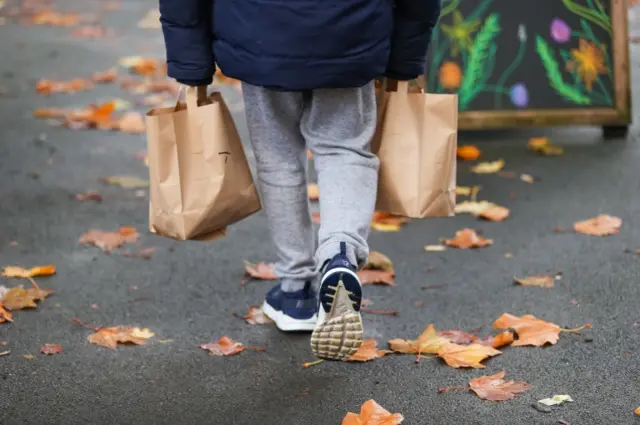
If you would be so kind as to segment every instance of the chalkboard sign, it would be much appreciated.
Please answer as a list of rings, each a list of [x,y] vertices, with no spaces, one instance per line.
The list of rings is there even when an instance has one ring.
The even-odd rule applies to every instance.
[[[432,37],[425,76],[430,93],[458,93],[461,128],[479,128],[539,125],[591,124],[626,128],[630,120],[629,62],[626,0],[443,0],[441,17]]]

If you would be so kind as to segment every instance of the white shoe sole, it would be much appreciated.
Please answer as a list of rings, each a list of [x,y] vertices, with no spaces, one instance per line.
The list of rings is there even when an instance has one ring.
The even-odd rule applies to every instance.
[[[277,311],[265,301],[262,306],[264,314],[269,318],[274,321],[279,330],[290,332],[297,331],[312,331],[314,328],[317,321],[317,315],[315,315],[309,319],[302,320],[298,320],[286,315],[282,312]]]
[[[311,338],[311,347],[314,354],[319,358],[331,360],[344,360],[358,351],[363,339],[363,328],[361,315],[354,307],[352,302],[343,283],[339,280],[330,312],[324,312],[324,307],[320,304],[317,322]],[[359,282],[357,275],[348,268],[337,268],[332,270],[324,276],[321,285],[321,292],[327,278],[337,273],[349,274]]]

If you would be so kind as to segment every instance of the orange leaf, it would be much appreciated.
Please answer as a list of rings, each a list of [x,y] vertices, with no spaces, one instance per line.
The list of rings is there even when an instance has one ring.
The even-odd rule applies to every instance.
[[[501,317],[496,320],[493,325],[493,329],[514,329],[518,335],[518,339],[511,344],[514,346],[525,346],[529,345],[536,346],[542,346],[548,343],[553,344],[557,343],[561,329],[558,325],[538,319],[534,316],[530,315],[519,317],[504,313]]]
[[[377,343],[375,339],[371,338],[362,342],[357,352],[348,358],[347,357],[347,361],[355,361],[364,362],[372,360],[381,357],[383,357],[387,354],[393,352],[389,350],[381,350],[377,349]]]
[[[46,119],[59,118],[63,118],[70,112],[66,110],[61,108],[37,108],[33,113],[34,117],[39,118]]]
[[[598,216],[584,221],[576,222],[574,225],[574,230],[579,233],[597,236],[606,236],[619,233],[623,221],[618,217],[606,215],[600,215]]]
[[[136,112],[128,112],[119,119],[117,123],[117,128],[121,131],[127,133],[143,133],[146,131],[146,127],[144,119],[140,113]]]
[[[537,153],[544,156],[555,156],[564,154],[564,150],[561,146],[552,145],[548,137],[536,137],[530,139],[528,143],[528,147],[530,151]]]
[[[86,244],[93,245],[108,253],[112,251],[113,249],[118,248],[127,243],[134,243],[138,240],[139,235],[134,227],[121,227],[120,231],[108,232],[97,230],[91,230],[80,237],[79,242],[81,244]]]
[[[463,145],[457,148],[457,154],[458,158],[468,161],[472,161],[478,159],[482,152],[475,146],[471,145]]]
[[[146,343],[148,339],[156,335],[148,329],[143,329],[135,327],[117,326],[118,327],[102,328],[87,337],[90,343],[101,345],[108,348],[113,349],[117,348],[118,343],[125,344],[129,344],[142,345]]]
[[[393,286],[395,285],[395,277],[394,272],[387,271],[381,270],[366,270],[364,269],[357,272],[357,274],[360,280],[362,285],[379,284]]]
[[[479,235],[472,229],[465,228],[459,231],[457,231],[455,237],[452,239],[448,239],[444,241],[446,245],[453,247],[464,249],[485,247],[493,244],[493,240],[485,238]]]
[[[450,366],[457,368],[463,367],[480,368],[486,367],[480,363],[485,358],[502,354],[502,352],[480,344],[462,345],[448,343],[441,347],[436,354],[446,362]]]
[[[363,269],[374,270],[382,270],[390,272],[394,272],[394,267],[392,262],[389,257],[377,251],[370,251],[367,262]]]
[[[93,74],[92,78],[91,78],[93,82],[103,84],[115,82],[118,76],[117,71],[114,67],[108,70],[103,72],[97,72]]]
[[[5,321],[12,322],[12,314],[5,310],[5,309],[2,302],[0,300],[0,323],[4,323]]]
[[[43,344],[40,349],[42,354],[51,355],[57,354],[61,352],[63,349],[61,345],[57,344]]]
[[[27,308],[37,308],[36,299],[38,294],[35,294],[26,290],[21,286],[20,287],[10,288],[5,294],[2,300],[2,302],[5,308],[11,311],[21,310]]]
[[[390,347],[394,352],[410,354],[417,354],[419,359],[421,354],[434,354],[450,341],[442,337],[437,334],[434,324],[430,324],[416,340],[393,339],[388,342]]]
[[[398,413],[393,414],[386,410],[373,400],[372,399],[365,402],[361,407],[360,415],[349,412],[343,419],[341,425],[397,425],[404,421],[404,417]]]
[[[137,56],[131,57],[125,57],[120,60],[120,64],[126,67],[131,71],[137,74],[144,76],[154,76],[161,75],[165,73],[165,68],[157,59],[141,57]]]
[[[635,409],[634,412],[635,415],[640,416],[640,407],[639,407]]]
[[[31,19],[32,23],[37,25],[61,26],[66,27],[75,25],[80,21],[80,16],[76,14],[68,14],[58,13],[51,10],[41,10],[34,15]]]
[[[406,223],[410,221],[410,219],[406,217],[396,216],[387,213],[375,212],[371,224],[372,228],[378,231],[387,232],[391,232],[400,231],[402,224]]]
[[[204,344],[200,346],[201,348],[209,351],[210,355],[223,356],[228,356],[237,354],[241,352],[245,349],[244,345],[226,336],[222,336],[217,343],[212,343]]]
[[[56,274],[56,269],[55,265],[49,265],[45,266],[39,266],[28,269],[16,266],[8,266],[3,269],[2,275],[9,278],[23,278],[27,279],[35,277],[44,276],[50,276]]]
[[[503,401],[513,399],[518,394],[526,391],[530,389],[532,386],[524,382],[506,381],[503,379],[505,375],[505,370],[494,375],[477,377],[469,381],[469,388],[476,393],[481,399],[493,401]]]
[[[101,105],[90,105],[83,110],[71,112],[66,115],[66,125],[72,128],[88,128],[113,129],[115,125],[111,117],[116,108],[116,101],[111,101]]]
[[[263,311],[262,307],[250,306],[247,314],[243,317],[248,323],[253,325],[260,324],[270,324],[274,322],[266,316]]]
[[[308,184],[307,187],[307,191],[309,200],[314,201],[320,200],[319,199],[319,189],[317,184]]]
[[[502,332],[496,336],[490,336],[483,340],[478,341],[479,344],[491,347],[497,349],[510,344],[514,341],[514,332],[506,330]]]
[[[250,276],[255,279],[262,280],[276,280],[278,279],[273,270],[275,264],[262,262],[255,264],[245,261],[245,267],[246,273]]]
[[[484,219],[496,222],[504,221],[510,214],[510,209],[496,205],[488,208],[480,212],[478,216]]]
[[[514,277],[514,281],[519,284],[525,286],[533,286],[547,288],[553,288],[555,281],[555,276],[545,275],[538,275],[522,278]]]
[[[471,334],[458,329],[448,330],[438,332],[438,335],[448,340],[453,343],[458,344],[467,344],[475,342],[479,339],[476,335]]]
[[[75,79],[68,82],[42,79],[36,85],[36,92],[43,95],[48,95],[56,93],[66,93],[70,94],[85,90],[92,87],[92,83],[82,79]]]

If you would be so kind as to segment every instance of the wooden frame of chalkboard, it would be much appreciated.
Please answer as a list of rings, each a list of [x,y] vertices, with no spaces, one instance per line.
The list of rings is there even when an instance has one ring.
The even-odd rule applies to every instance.
[[[479,129],[530,126],[594,125],[625,131],[631,121],[631,106],[628,33],[627,0],[537,0],[533,2],[518,0],[443,0],[443,15],[433,35],[425,76],[430,93],[458,93],[461,102],[460,129]]]

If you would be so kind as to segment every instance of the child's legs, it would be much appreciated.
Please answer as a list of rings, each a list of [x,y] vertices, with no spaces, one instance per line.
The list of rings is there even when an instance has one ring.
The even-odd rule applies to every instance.
[[[300,122],[303,111],[303,94],[298,92],[278,92],[244,83],[243,92],[250,136],[257,164],[257,174],[262,203],[267,216],[270,230],[279,258],[275,268],[276,275],[281,278],[283,291],[295,291],[303,288],[305,281],[313,281],[316,276],[314,256],[315,240],[310,214],[306,183],[306,151],[305,142],[300,131]]]
[[[315,257],[320,265],[340,251],[339,246],[340,242],[346,242],[349,258],[355,264],[362,266],[366,263],[368,252],[367,240],[376,200],[379,161],[375,155],[371,153],[371,142],[376,126],[376,101],[373,81],[364,87],[343,89],[319,89],[313,91],[310,103],[305,109],[301,125],[302,133],[314,155],[314,161],[319,183],[321,222],[319,234],[319,247]]]

